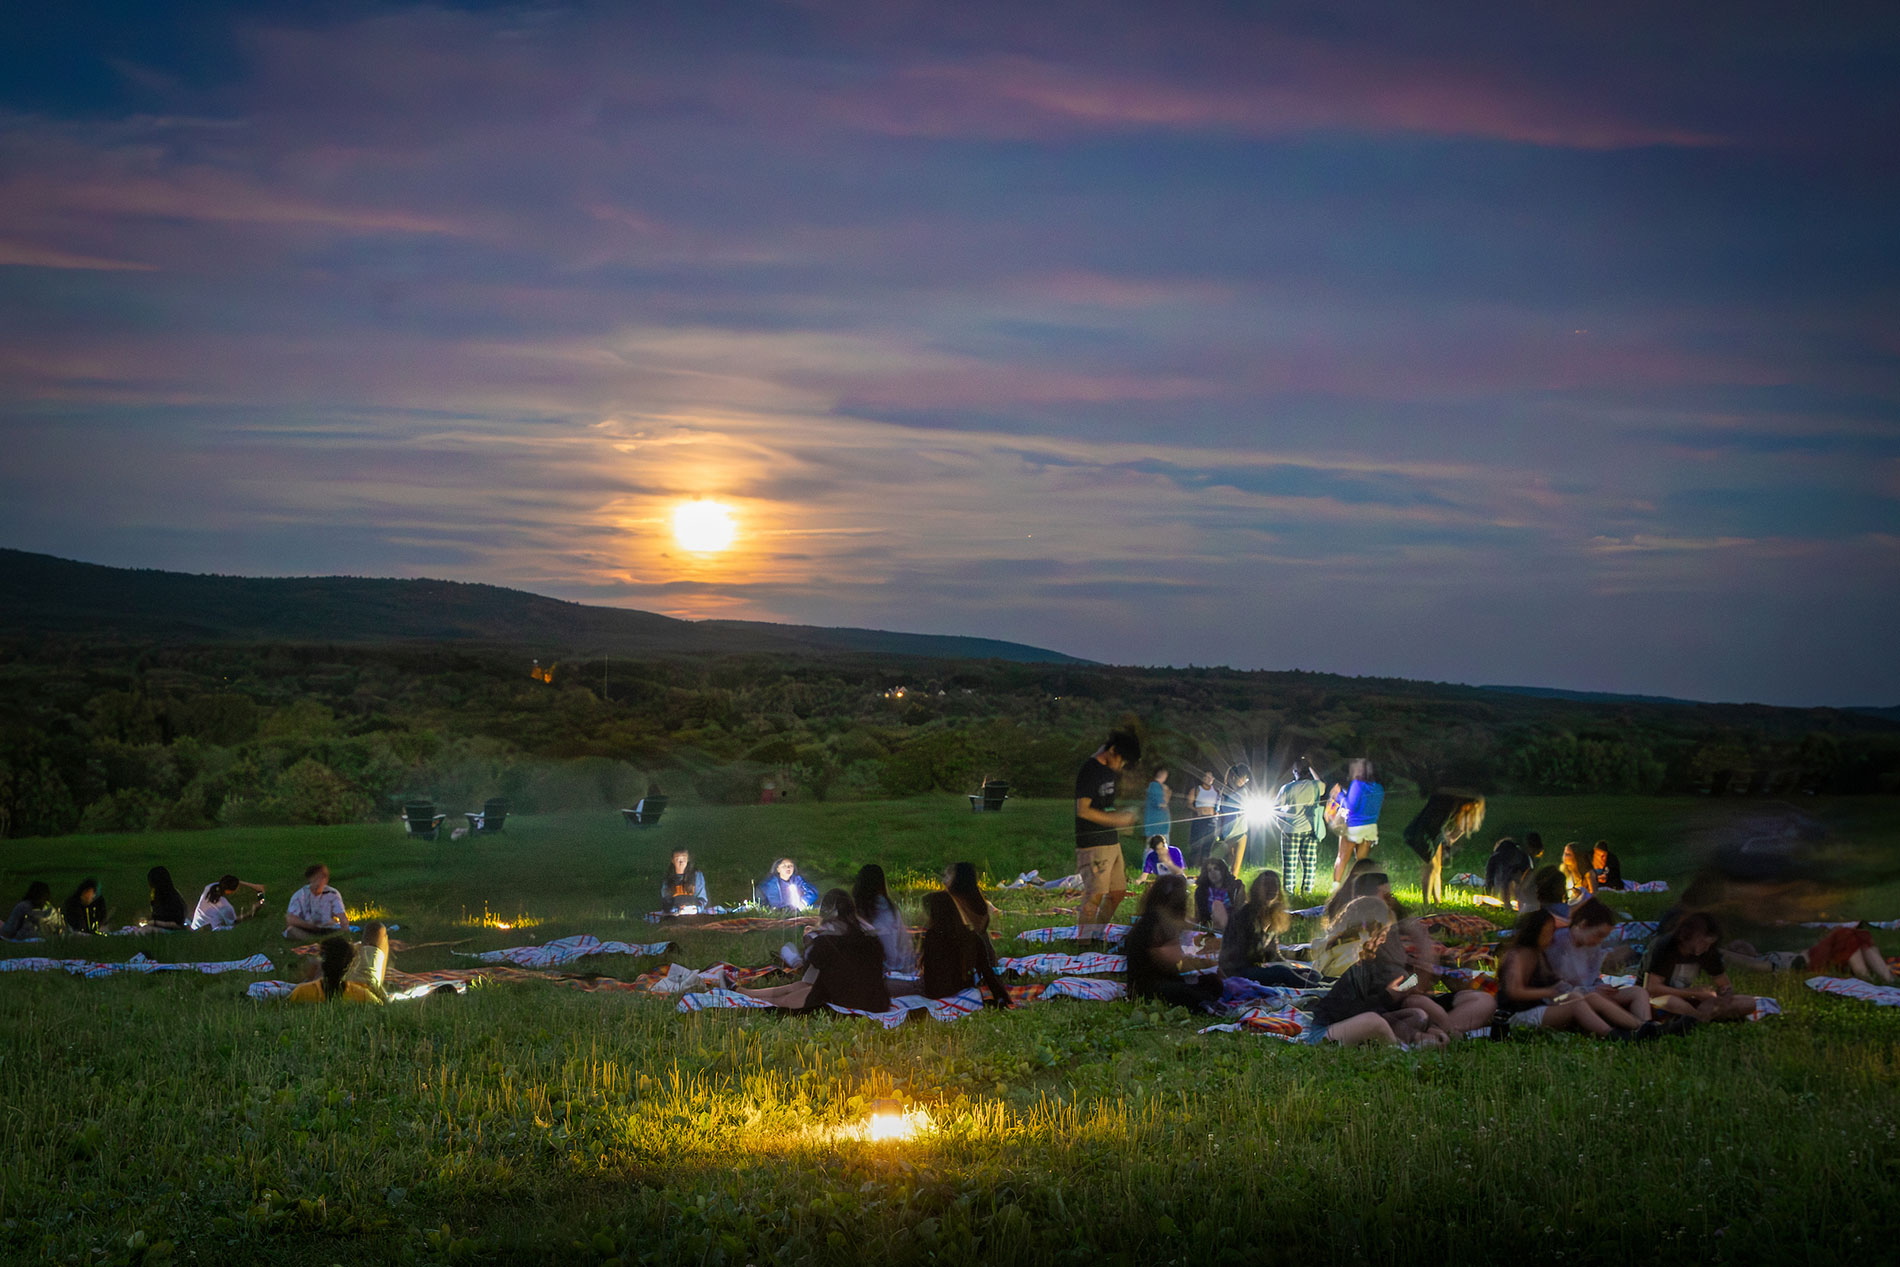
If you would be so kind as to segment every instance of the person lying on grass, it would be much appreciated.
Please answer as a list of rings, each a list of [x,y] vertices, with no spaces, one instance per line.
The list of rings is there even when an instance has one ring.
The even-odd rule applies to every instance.
[[[1720,951],[1721,929],[1713,914],[1697,911],[1683,915],[1670,932],[1657,934],[1641,964],[1640,981],[1660,1009],[1704,1022],[1745,1020],[1753,1016],[1757,999],[1735,993]],[[1707,974],[1711,985],[1695,986],[1696,977]]]
[[[948,998],[970,987],[977,980],[988,994],[987,1005],[1006,1008],[1014,1005],[995,970],[990,946],[967,926],[954,896],[942,889],[924,895],[924,908],[928,922],[924,933],[921,958],[922,995],[935,999]]]
[[[30,884],[24,898],[16,904],[0,929],[0,940],[37,939],[42,923],[49,912],[52,889],[45,881],[35,881]]]
[[[1562,981],[1547,959],[1558,924],[1549,910],[1534,910],[1520,915],[1514,938],[1501,958],[1497,1009],[1514,1027],[1574,1030],[1600,1037],[1611,1036],[1628,1037],[1643,1029],[1646,1022],[1607,996],[1593,991],[1579,992]],[[1650,1027],[1645,1036],[1654,1036],[1658,1028]]]
[[[916,972],[917,952],[909,929],[889,892],[884,871],[878,864],[866,864],[860,870],[854,882],[852,896],[860,918],[882,942],[887,974]]]
[[[864,927],[848,891],[833,888],[824,895],[819,905],[822,921],[820,933],[812,940],[804,956],[805,979],[785,986],[745,989],[740,992],[787,1010],[812,1011],[830,1004],[863,1011],[882,1012],[890,1008],[890,996],[884,980],[884,961],[881,941]]]
[[[771,871],[759,887],[761,905],[769,908],[805,912],[817,905],[819,900],[817,892],[798,872],[795,861],[789,857],[782,857],[774,863]]]
[[[1849,973],[1863,980],[1885,985],[1894,985],[1895,976],[1874,941],[1871,929],[1863,922],[1853,927],[1828,929],[1805,957],[1808,968],[1822,974]],[[1734,956],[1725,953],[1725,960]]]
[[[1245,900],[1245,890],[1223,857],[1213,857],[1202,866],[1194,888],[1195,919],[1198,924],[1218,932],[1225,930],[1234,912],[1238,910]]]
[[[339,892],[329,886],[330,873],[324,864],[316,863],[305,870],[306,886],[294,893],[287,907],[284,936],[291,939],[306,940],[330,935],[347,930],[348,924],[344,903]]]
[[[1128,962],[1128,988],[1131,996],[1208,1014],[1217,1011],[1222,989],[1218,975],[1189,978],[1188,974],[1216,966],[1213,959],[1188,952],[1183,947],[1183,937],[1194,930],[1188,919],[1188,890],[1184,877],[1167,876],[1159,878],[1145,893],[1139,915],[1127,935],[1123,946]]]
[[[103,935],[108,912],[99,891],[98,880],[93,877],[86,877],[77,886],[62,908],[67,930],[73,934]]]
[[[356,958],[355,948],[343,937],[326,937],[320,944],[320,976],[317,980],[307,981],[296,987],[289,996],[291,1002],[310,1003],[343,1001],[375,1004],[382,1001],[361,983],[347,979],[347,974]]]
[[[1557,929],[1546,954],[1546,960],[1565,988],[1572,993],[1593,992],[1607,997],[1640,1021],[1652,1020],[1650,996],[1640,985],[1617,987],[1600,983],[1605,964],[1614,951],[1607,941],[1616,923],[1616,913],[1600,899],[1593,896],[1573,909],[1569,926]]]
[[[169,931],[183,931],[187,926],[188,913],[183,895],[179,892],[168,871],[163,865],[149,869],[147,878],[150,891],[150,919],[141,927]]]
[[[1373,928],[1362,958],[1341,975],[1328,993],[1314,1003],[1305,1039],[1311,1044],[1330,1040],[1345,1045],[1411,1043],[1442,1047],[1449,1039],[1445,1031],[1434,1027],[1424,1010],[1404,1005],[1405,998],[1419,989],[1420,978],[1409,966],[1404,940],[1388,926]]]
[[[261,910],[265,900],[265,886],[244,881],[231,874],[227,874],[206,886],[196,904],[189,923],[191,930],[220,930],[234,927],[237,922],[253,917]],[[256,896],[254,902],[248,902],[241,912],[231,899],[239,887],[252,889]]]
[[[390,958],[390,945],[386,927],[381,921],[366,921],[362,926],[362,941],[354,947],[354,957],[344,980],[361,985],[381,1002],[389,1002],[385,980]]]
[[[1290,927],[1291,918],[1279,873],[1265,869],[1256,875],[1249,886],[1247,901],[1234,916],[1223,934],[1218,961],[1221,978],[1242,978],[1264,985],[1283,988],[1317,987],[1321,979],[1317,971],[1284,961],[1278,939]]]
[[[661,913],[671,915],[702,913],[709,905],[704,876],[694,865],[690,850],[680,847],[672,852],[668,871],[661,884]]]

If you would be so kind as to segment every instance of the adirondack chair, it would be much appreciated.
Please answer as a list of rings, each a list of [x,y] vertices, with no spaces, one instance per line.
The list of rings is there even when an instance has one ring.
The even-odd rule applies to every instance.
[[[509,809],[506,799],[493,798],[486,801],[481,812],[464,812],[470,833],[481,835],[502,833]]]
[[[407,833],[410,837],[436,840],[441,826],[448,815],[438,812],[433,802],[412,802],[404,805],[403,815]]]
[[[1006,782],[991,780],[984,783],[978,794],[968,794],[972,812],[1000,812],[1009,796],[1010,785]]]
[[[632,809],[623,808],[621,812],[629,825],[638,828],[657,827],[668,804],[668,798],[664,796],[645,796]]]

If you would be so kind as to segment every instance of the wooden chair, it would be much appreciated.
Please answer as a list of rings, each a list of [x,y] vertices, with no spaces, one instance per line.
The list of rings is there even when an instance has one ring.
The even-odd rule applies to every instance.
[[[629,826],[640,828],[657,826],[668,804],[668,798],[664,796],[648,796],[641,799],[634,808],[620,810]]]
[[[407,833],[410,837],[436,841],[441,826],[448,815],[438,812],[433,802],[412,802],[404,805],[403,815]]]
[[[465,812],[464,816],[467,821],[469,832],[480,835],[497,834],[503,831],[509,808],[507,800],[497,798],[487,800],[481,812]]]
[[[972,812],[1000,812],[1009,796],[1010,786],[1007,782],[991,781],[985,783],[978,794],[968,794]]]

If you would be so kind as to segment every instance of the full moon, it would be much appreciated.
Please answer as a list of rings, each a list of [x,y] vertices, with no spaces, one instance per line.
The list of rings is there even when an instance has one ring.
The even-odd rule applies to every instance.
[[[679,546],[686,551],[696,553],[716,553],[728,549],[733,543],[736,533],[736,523],[729,507],[719,502],[694,501],[680,504],[673,513],[673,531]]]

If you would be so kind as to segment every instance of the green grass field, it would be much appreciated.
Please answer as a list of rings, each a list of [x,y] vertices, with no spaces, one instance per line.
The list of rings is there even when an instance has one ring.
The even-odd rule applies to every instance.
[[[244,999],[249,976],[74,977],[0,974],[0,1257],[10,1262],[1078,1262],[1493,1260],[1515,1254],[1562,1262],[1883,1261],[1900,1199],[1900,1013],[1813,994],[1792,977],[1743,980],[1784,1004],[1785,1016],[1642,1046],[1540,1036],[1429,1053],[1296,1046],[1253,1035],[1195,1034],[1199,1020],[1125,1004],[1052,1003],[887,1031],[868,1022],[728,1012],[680,1015],[670,1001],[512,982],[384,1009],[301,1008]],[[664,849],[685,841],[699,853],[716,900],[737,898],[775,855],[794,854],[814,881],[845,883],[862,861],[880,861],[914,893],[952,859],[974,859],[996,884],[1027,868],[1068,872],[1066,804],[1013,801],[1002,815],[971,816],[958,799],[878,804],[674,808],[658,831],[637,833],[610,819],[515,819],[499,839],[410,844],[395,825],[0,841],[0,895],[43,877],[61,899],[82,874],[98,875],[117,918],[142,913],[144,869],[165,862],[188,894],[226,869],[271,887],[268,920],[228,933],[21,946],[0,953],[230,960],[263,949],[294,977],[277,916],[308,861],[326,860],[350,906],[402,924],[401,939],[483,949],[581,932],[645,942]],[[1537,825],[1548,840],[1611,838],[1632,878],[1684,878],[1691,842],[1734,808],[1693,801],[1499,798],[1480,846],[1461,852],[1452,869],[1477,869],[1494,835]],[[1900,854],[1900,804],[1862,799],[1806,805],[1842,838],[1876,853]],[[913,1141],[870,1143],[848,1137],[869,1101],[889,1094],[926,1109],[935,1128]],[[676,962],[763,963],[783,938],[685,933]],[[1004,932],[1063,921],[1061,896],[1001,894]],[[1900,917],[1900,887],[1884,885],[1844,898],[1840,916]],[[448,947],[397,955],[406,970],[451,966]],[[605,957],[580,967],[629,977],[655,963]],[[1382,848],[1404,893],[1416,871],[1392,840]],[[1651,918],[1671,899],[1636,895],[1617,905]],[[1386,821],[1403,824],[1416,805],[1395,801]],[[525,928],[481,927],[484,912]]]

